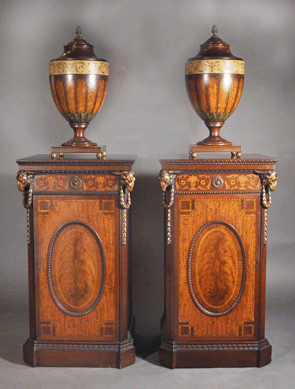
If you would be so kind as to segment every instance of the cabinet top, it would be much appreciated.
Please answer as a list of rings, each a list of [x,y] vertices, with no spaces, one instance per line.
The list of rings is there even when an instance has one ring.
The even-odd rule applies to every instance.
[[[228,169],[263,169],[267,170],[270,169],[274,169],[275,165],[278,161],[278,159],[258,154],[250,154],[244,155],[240,158],[236,159],[232,159],[228,157],[222,157],[214,155],[214,156],[206,154],[205,155],[200,153],[196,159],[190,159],[183,155],[177,157],[173,159],[159,159],[163,169],[172,170],[202,170],[211,169],[209,170],[219,169],[223,170]]]
[[[78,169],[85,170],[89,169],[94,170],[130,170],[135,161],[136,155],[107,155],[106,160],[98,159],[93,155],[86,155],[82,157],[73,154],[69,155],[65,155],[63,159],[52,159],[49,154],[36,154],[38,155],[30,156],[25,158],[19,159],[16,161],[20,168],[24,170],[69,170]]]

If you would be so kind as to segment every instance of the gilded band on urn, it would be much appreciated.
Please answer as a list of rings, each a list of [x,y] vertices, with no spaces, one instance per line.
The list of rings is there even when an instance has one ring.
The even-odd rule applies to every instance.
[[[244,61],[240,60],[218,59],[209,59],[205,60],[201,59],[201,60],[186,61],[185,72],[186,75],[191,74],[202,74],[207,73],[212,74],[216,73],[229,74],[245,74],[245,65]]]
[[[53,61],[49,63],[49,75],[70,74],[96,74],[109,76],[109,66],[108,62],[103,61],[83,60],[59,60],[57,61]]]

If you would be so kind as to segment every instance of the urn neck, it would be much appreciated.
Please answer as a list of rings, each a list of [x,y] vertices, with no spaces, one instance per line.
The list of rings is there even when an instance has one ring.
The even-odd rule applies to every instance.
[[[206,145],[210,146],[215,145],[232,145],[232,142],[227,141],[220,136],[220,130],[224,123],[225,122],[205,122],[206,125],[209,130],[210,134],[207,138],[197,143],[199,145]]]
[[[82,147],[97,146],[97,144],[88,140],[84,135],[85,131],[88,126],[88,123],[69,123],[74,132],[74,137],[70,140],[69,141],[62,144],[62,146],[69,146]]]

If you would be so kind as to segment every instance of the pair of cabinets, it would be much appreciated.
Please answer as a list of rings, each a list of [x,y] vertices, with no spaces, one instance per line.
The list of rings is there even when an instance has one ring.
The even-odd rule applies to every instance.
[[[135,351],[131,335],[132,320],[130,273],[130,217],[131,195],[135,179],[132,169],[133,159],[109,156],[105,161],[94,159],[64,159],[52,160],[48,155],[38,155],[19,160],[18,187],[23,193],[23,204],[27,210],[27,229],[29,268],[30,336],[24,346],[24,360],[33,366],[98,366],[125,367],[135,362]],[[161,364],[171,367],[240,366],[263,366],[271,361],[271,346],[264,337],[265,285],[267,227],[267,210],[271,204],[270,191],[276,187],[275,159],[261,156],[247,156],[239,159],[179,159],[161,160],[162,168],[160,175],[165,215],[165,310],[162,326],[162,342],[159,352]]]

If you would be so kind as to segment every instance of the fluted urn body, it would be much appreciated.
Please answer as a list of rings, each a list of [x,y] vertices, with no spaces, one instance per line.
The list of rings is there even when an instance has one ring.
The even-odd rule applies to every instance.
[[[211,38],[201,45],[199,53],[194,57],[187,60],[185,70],[185,74],[186,86],[189,99],[193,107],[200,118],[204,121],[210,132],[210,136],[196,144],[209,146],[212,145],[231,145],[232,143],[223,139],[220,135],[220,129],[224,123],[235,110],[239,102],[243,90],[245,66],[242,58],[234,57],[231,53],[228,45],[217,36],[217,29],[214,25],[212,30],[213,34]]]
[[[54,101],[59,111],[68,122],[74,131],[74,138],[63,144],[63,146],[77,146],[79,147],[96,146],[97,144],[85,138],[84,133],[89,123],[95,116],[102,106],[107,90],[109,70],[109,65],[106,60],[98,58],[94,53],[93,46],[81,38],[81,30],[78,26],[76,32],[77,36],[71,42],[64,46],[64,52],[62,56],[56,59],[51,60],[49,66],[49,77],[51,90]]]

